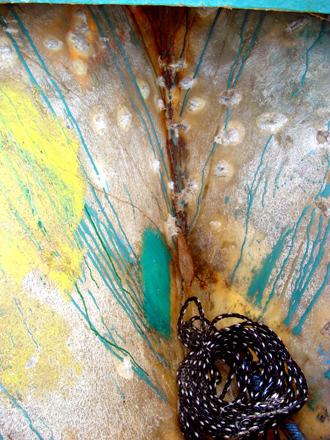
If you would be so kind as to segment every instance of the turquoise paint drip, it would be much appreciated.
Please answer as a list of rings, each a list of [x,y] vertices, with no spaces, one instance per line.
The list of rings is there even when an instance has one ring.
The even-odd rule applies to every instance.
[[[330,184],[327,184],[323,191],[322,189],[325,184],[330,167],[330,161],[329,157],[328,150],[326,150],[327,166],[320,189],[320,190],[316,195],[314,198],[315,199],[322,196],[328,198],[330,194]]]
[[[248,207],[246,217],[246,227],[245,236],[241,249],[240,257],[231,277],[231,282],[233,282],[234,277],[237,270],[242,260],[244,248],[245,247],[248,231],[248,229],[250,213],[254,197],[261,181],[261,175],[260,177],[257,185],[255,189],[254,186],[257,176],[262,165],[264,156],[270,142],[273,136],[273,133],[269,138],[266,144],[262,153],[260,161],[254,176],[252,184],[248,194],[247,203],[248,201]],[[264,170],[263,170],[262,174],[266,171]]]
[[[11,11],[18,23],[24,34],[28,40],[35,54],[36,55],[49,78],[51,83],[55,88],[61,100],[64,105],[66,112],[71,122],[75,127],[77,131],[85,151],[97,175],[99,174],[95,164],[90,154],[82,134],[79,126],[76,120],[73,116],[60,90],[49,71],[43,60],[39,54],[28,32],[14,10],[10,5]],[[44,93],[31,72],[20,53],[18,46],[14,39],[12,38],[10,33],[5,29],[8,35],[9,35],[17,53],[30,77],[31,82],[36,85],[38,89],[50,110],[54,118],[58,121],[55,111]],[[87,176],[83,168],[82,168],[86,176]]]
[[[132,370],[149,385],[152,389],[156,391],[166,403],[167,399],[164,393],[151,383],[147,373],[137,364],[127,350],[118,347],[110,331],[104,322],[103,318],[101,318],[103,324],[106,328],[110,337],[113,342],[112,343],[98,333],[96,329],[89,319],[86,308],[84,303],[85,312],[81,309],[74,299],[71,296],[71,301],[84,318],[90,327],[90,328],[104,346],[108,350],[114,355],[121,361],[125,359],[113,349],[119,350],[122,354],[123,352],[129,356],[133,361],[132,366]],[[161,361],[161,358],[158,359]]]
[[[166,175],[168,180],[170,180],[165,162],[161,148],[156,131],[149,112],[144,99],[139,88],[126,55],[123,49],[115,30],[105,10],[103,5],[100,7],[105,18],[113,34],[119,48],[123,56],[133,82],[139,95],[141,101],[146,113],[152,129],[158,148]]]
[[[106,340],[107,339],[101,339],[98,335],[98,337],[100,341],[106,348],[108,350],[115,356],[122,361],[123,361],[123,357],[118,354]],[[73,298],[71,296],[71,301],[73,304],[84,318],[85,319],[87,323],[89,323],[88,320],[86,313],[85,314]],[[92,329],[96,330],[92,324],[91,323]]]
[[[244,65],[245,62],[248,56],[248,55],[254,44],[258,33],[262,24],[265,14],[264,10],[263,12],[262,10],[261,16],[259,22],[255,31],[251,42],[246,52],[243,57],[241,65],[238,73],[236,77],[232,86],[233,89],[235,87],[240,76],[242,72]]]
[[[148,136],[149,142],[152,148],[154,158],[157,158],[154,146],[148,129],[146,123],[137,107],[132,99],[130,99],[132,104],[134,108],[138,114],[144,126]],[[168,212],[171,212],[173,216],[173,211],[168,197],[168,193],[167,192],[163,174],[161,170],[159,168],[160,177],[161,175],[162,186],[162,190],[165,197],[165,201],[167,206]],[[168,179],[170,178],[167,175]]]
[[[14,341],[11,333],[10,332],[10,337],[12,344],[13,347],[15,347]]]
[[[278,180],[280,176],[283,169],[283,167],[286,162],[287,161],[283,161],[281,164],[280,168],[275,178],[274,182],[273,195],[273,199],[274,197],[275,199],[276,191],[279,187],[278,186]]]
[[[135,214],[135,210],[131,196],[129,192],[126,184],[123,185],[125,191],[127,194],[129,198],[131,205],[133,213],[133,215],[134,221],[136,219]]]
[[[264,209],[264,200],[267,193],[268,184],[269,182],[269,177],[270,173],[269,171],[265,180],[264,188],[262,198],[262,206]]]
[[[90,216],[89,220],[95,230],[91,232],[93,236],[95,231],[99,236],[99,240],[102,245],[104,249],[115,262],[120,269],[123,275],[126,267],[125,259],[129,264],[133,261],[130,256],[129,252],[125,246],[121,241],[115,232],[115,230],[109,230],[102,221],[100,221],[95,211],[89,205],[85,205],[85,210],[88,217]],[[103,231],[108,235],[108,241],[106,238]],[[111,243],[112,247],[109,247]]]
[[[304,85],[307,72],[308,72],[309,64],[309,55],[310,51],[314,48],[321,38],[323,36],[324,32],[325,25],[325,21],[322,22],[322,23],[320,32],[318,37],[309,49],[307,50],[306,55],[306,66],[305,71],[302,77],[301,84],[301,85],[292,95],[290,99],[290,100],[296,96],[300,91]]]
[[[234,69],[236,66],[239,60],[242,48],[244,41],[244,29],[249,15],[249,11],[247,11],[244,17],[240,33],[240,43],[238,51],[237,57],[232,66],[230,72],[227,85],[227,90],[231,88],[231,81]]]
[[[326,359],[330,354],[330,349],[324,356],[321,363],[323,365]]]
[[[127,237],[127,236],[122,227],[118,216],[105,191],[104,192],[105,198],[109,205],[116,218],[119,228],[125,239],[127,244],[128,249],[131,249],[131,251],[135,258],[135,262],[136,264],[131,265],[132,271],[134,272],[135,278],[132,274],[130,268],[126,268],[130,278],[135,284],[135,279],[137,279],[139,288],[143,293],[143,288],[141,284],[140,283],[140,279],[138,274],[136,270],[136,265],[138,265],[138,259],[136,254]],[[109,227],[113,229],[113,227],[105,212],[105,211],[102,206],[102,205],[96,195],[95,191],[93,189],[94,193],[94,196],[101,211]]]
[[[307,316],[314,305],[327,284],[330,276],[330,262],[327,267],[327,271],[326,275],[322,284],[314,296],[311,302],[302,316],[300,320],[298,325],[293,329],[293,334],[297,335],[300,334],[303,325],[305,321]]]
[[[41,417],[39,417],[39,419],[47,429],[51,432],[51,436],[50,440],[54,440],[52,433],[52,431],[47,425]]]
[[[119,387],[112,377],[109,372],[105,371],[105,372],[110,379],[111,381],[115,386],[117,390],[123,399],[125,399],[125,396],[122,391],[121,391]]]
[[[17,211],[14,211],[12,210],[13,213],[17,219],[28,236],[33,243],[37,248],[39,250],[41,250],[41,248],[38,242],[36,241],[31,233],[25,224],[25,223]]]
[[[197,206],[197,210],[192,222],[189,228],[188,233],[189,234],[195,221],[198,216],[200,208],[201,200],[202,195],[204,187],[204,182],[205,170],[216,148],[216,142],[214,142],[213,147],[209,156],[203,168],[202,173],[202,183],[200,192],[198,198]]]
[[[309,204],[303,211],[296,225],[295,226],[293,235],[291,239],[291,243],[289,246],[289,251],[276,278],[272,288],[272,290],[267,301],[263,310],[263,312],[265,311],[268,306],[269,303],[273,297],[277,283],[281,276],[285,268],[291,254],[298,229],[301,222],[303,218],[306,214],[310,206]]]
[[[30,336],[34,344],[36,345],[37,349],[39,349],[39,346],[34,337],[28,326],[26,322],[24,322],[24,324],[28,333]]]
[[[324,375],[323,377],[328,378],[330,381],[330,368]]]
[[[240,68],[231,87],[231,81],[234,69],[238,62],[241,54],[242,48],[244,41],[244,30],[249,14],[248,10],[245,15],[241,29],[240,36],[240,44],[237,57],[231,69],[230,74],[228,79],[227,90],[235,87],[243,69],[245,61],[255,41],[259,30],[263,21],[265,12],[262,12],[258,25],[255,31],[251,42],[242,60]],[[227,108],[227,114],[224,129],[225,131],[227,128],[230,115],[230,110],[231,109]]]
[[[230,110],[228,107],[226,110],[227,112],[226,119],[223,131],[225,131],[227,128],[229,120],[230,114]]]
[[[109,337],[110,339],[113,343],[114,344],[116,345],[116,342],[110,330],[105,323],[104,319],[102,316],[101,319],[103,325],[106,329]]]
[[[171,334],[170,327],[171,322],[170,311],[170,276],[169,265],[171,257],[165,241],[157,229],[146,228],[142,237],[141,258],[142,277],[144,285],[144,309],[147,323],[166,339],[170,339]]]
[[[21,150],[18,144],[14,141],[12,144],[17,154],[24,163],[29,165],[29,171],[32,176],[34,180],[42,190],[52,205],[58,217],[62,219],[62,224],[65,233],[71,244],[74,246],[75,244],[68,232],[72,226],[71,214],[66,215],[63,219],[62,213],[58,210],[57,203],[55,203],[50,195],[48,190],[43,180],[39,174],[39,170],[37,168],[34,157],[32,156],[26,151]],[[49,180],[52,180],[52,184],[55,185],[54,175],[48,171],[44,170],[45,174]],[[17,175],[16,176],[22,189],[23,193],[25,192],[24,187],[21,183]],[[4,92],[0,90],[3,95],[11,102],[10,100]],[[17,114],[17,116],[19,121],[23,129],[25,129]],[[15,135],[11,132],[13,140],[15,139]],[[7,157],[5,152],[2,148],[2,153]],[[4,189],[3,185],[0,180],[0,186]],[[14,111],[17,113],[15,108],[13,104],[12,104]],[[43,136],[47,137],[42,131]],[[6,196],[7,200],[11,200]],[[36,144],[33,142],[34,146]],[[12,204],[11,202],[8,203]]]
[[[310,230],[311,226],[314,221],[315,207],[312,212],[309,224],[308,223],[306,234],[307,234],[306,249],[300,264],[299,274],[297,280],[295,284],[295,289],[299,288],[298,283],[300,279],[300,286],[303,279],[303,271],[307,273],[309,266],[310,265],[306,265],[304,268],[304,263],[308,255],[310,240]],[[311,257],[311,259],[315,248],[319,241],[319,237],[321,232],[322,217],[320,215],[319,224],[319,232],[312,249]]]
[[[112,51],[110,45],[109,45],[102,29],[99,23],[90,6],[88,6],[88,9],[92,16],[94,21],[97,26],[100,33],[107,47],[110,52],[112,58],[114,62],[122,82],[125,90],[127,90],[127,87],[124,79],[120,69]]]
[[[132,323],[138,334],[143,338],[154,355],[163,365],[166,365],[166,361],[160,357],[160,356],[154,349],[145,332],[149,332],[149,329],[136,311],[121,288],[116,286],[112,278],[111,266],[110,266],[94,238],[92,239],[97,251],[97,254],[86,238],[84,231],[80,226],[78,230],[82,239],[87,245],[89,249],[88,256],[91,261],[111,293],[122,308]],[[105,260],[106,266],[104,266],[99,257],[100,254],[103,260]],[[137,321],[139,321],[139,325]]]
[[[136,369],[136,368],[133,364],[132,369],[133,371],[150,386],[153,390],[157,392],[157,393],[164,402],[167,403],[168,401],[167,397],[160,389],[156,387],[144,373]]]
[[[94,296],[90,290],[88,290],[88,292],[92,299],[95,305],[100,312],[100,309]]]
[[[269,282],[269,279],[279,257],[282,252],[285,241],[288,236],[292,233],[293,229],[286,230],[288,231],[283,230],[281,236],[269,255],[261,261],[261,266],[258,270],[254,275],[251,283],[248,290],[247,296],[254,298],[254,304],[260,307],[263,299],[263,294],[265,289]]]
[[[22,412],[24,416],[27,420],[29,424],[29,426],[32,431],[37,436],[39,440],[44,440],[42,436],[40,434],[34,427],[32,423],[32,421],[27,412],[14,398],[7,390],[2,384],[0,381],[0,388],[7,396],[14,405],[17,408]]]
[[[127,298],[126,292],[122,286],[122,282],[120,277],[116,271],[112,261],[110,255],[107,251],[106,247],[99,235],[95,229],[95,225],[92,224],[100,243],[101,243],[101,247],[92,232],[84,221],[82,221],[80,227],[79,232],[93,254],[98,263],[96,266],[100,274],[99,267],[106,271],[107,278],[111,285],[111,290],[117,299],[122,298],[124,299],[125,303],[124,309],[128,309],[134,314],[135,312],[133,307]],[[92,240],[95,246],[99,256],[100,256],[106,265],[106,267],[104,267],[97,255],[94,252],[92,247],[82,232],[83,230]],[[118,288],[122,295],[117,296]],[[138,306],[136,299],[134,300],[130,294],[131,298],[135,303]],[[91,258],[90,253],[89,256]]]
[[[19,312],[21,315],[22,317],[23,315],[23,313],[20,307],[16,298],[14,298],[15,303]]]
[[[85,263],[87,266],[89,270],[90,276],[92,280],[98,289],[99,289],[99,286],[93,277],[92,272],[84,255],[84,259]],[[86,282],[85,270],[84,272],[85,280]]]
[[[220,8],[219,8],[215,18],[212,25],[206,42],[197,66],[193,79],[197,78],[198,72],[199,70],[203,60],[204,55],[211,38],[213,31],[219,16],[222,9]],[[186,93],[183,103],[182,108],[180,114],[181,118],[185,107],[186,101],[191,88],[189,88]]]
[[[329,221],[322,240],[320,243],[318,252],[314,261],[313,254],[315,249],[318,243],[321,232],[322,221],[320,219],[319,228],[319,232],[317,237],[314,241],[310,257],[304,267],[301,275],[296,282],[295,288],[291,296],[291,298],[288,315],[283,323],[286,325],[289,325],[296,309],[316,270],[321,261],[323,254],[323,248],[328,236],[330,228],[330,219]],[[322,216],[319,217],[322,219]]]
[[[127,350],[123,348],[118,346],[117,344],[113,344],[106,339],[97,331],[95,327],[91,322],[89,317],[88,312],[84,298],[78,288],[76,283],[75,287],[83,303],[85,314],[91,331],[102,340],[116,349],[128,356],[131,360],[137,369],[141,370],[144,374],[148,375],[143,369],[142,367],[138,365],[133,356]]]
[[[160,98],[162,97],[161,92],[160,86],[158,85],[156,80],[157,78],[157,73],[154,65],[151,58],[144,39],[142,34],[140,34],[140,37],[142,41],[145,52],[144,52],[139,43],[137,39],[135,38],[133,29],[132,28],[125,9],[123,6],[122,9],[125,15],[127,23],[131,31],[132,38],[135,43],[139,48],[142,54],[146,61],[149,65],[153,73],[153,78],[155,86],[158,92],[158,94]],[[145,53],[147,54],[148,59],[146,58]]]

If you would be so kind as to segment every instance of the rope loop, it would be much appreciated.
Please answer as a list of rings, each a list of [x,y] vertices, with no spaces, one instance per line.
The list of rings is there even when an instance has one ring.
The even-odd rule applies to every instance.
[[[179,415],[181,430],[187,440],[211,438],[218,439],[258,439],[260,435],[266,436],[269,430],[277,427],[279,422],[300,410],[307,400],[307,385],[304,375],[287,350],[280,338],[266,325],[253,321],[242,315],[234,313],[228,313],[218,316],[211,322],[205,318],[202,306],[197,297],[190,297],[182,308],[178,323],[178,335],[180,340],[190,351],[178,369],[177,378],[179,390]],[[195,303],[199,316],[193,316],[188,322],[183,319],[190,303]],[[216,324],[227,318],[238,318],[241,322],[217,330]]]

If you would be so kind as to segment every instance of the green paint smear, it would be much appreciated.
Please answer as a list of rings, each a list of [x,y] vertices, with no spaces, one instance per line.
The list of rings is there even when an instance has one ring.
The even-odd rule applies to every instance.
[[[142,243],[141,258],[142,276],[144,287],[144,307],[145,315],[148,325],[157,331],[160,335],[166,339],[170,339],[170,275],[169,264],[171,257],[164,239],[158,230],[150,228],[146,228],[143,234]]]

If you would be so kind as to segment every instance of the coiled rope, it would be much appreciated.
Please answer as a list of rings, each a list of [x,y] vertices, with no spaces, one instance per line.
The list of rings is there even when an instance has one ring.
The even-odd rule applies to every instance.
[[[177,378],[179,390],[179,416],[181,429],[186,440],[211,438],[218,439],[258,439],[260,435],[266,440],[269,429],[274,429],[275,436],[278,437],[277,426],[280,421],[297,412],[307,400],[307,385],[304,375],[296,363],[291,357],[280,338],[265,325],[255,322],[240,314],[230,313],[220,315],[211,322],[206,319],[201,304],[195,296],[187,300],[182,308],[178,323],[178,335],[180,340],[190,351],[178,369]],[[195,316],[188,321],[183,320],[187,308],[193,301],[197,306],[200,316]],[[241,322],[218,330],[215,325],[225,318],[238,318]]]

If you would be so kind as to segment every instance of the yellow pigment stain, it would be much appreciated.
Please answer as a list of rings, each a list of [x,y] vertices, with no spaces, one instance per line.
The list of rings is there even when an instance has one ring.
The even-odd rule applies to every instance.
[[[3,272],[15,282],[19,284],[32,269],[39,268],[63,291],[71,291],[80,271],[79,267],[82,257],[82,252],[76,240],[75,233],[82,217],[84,201],[84,181],[81,175],[77,155],[79,143],[63,124],[44,111],[42,105],[37,96],[31,97],[28,91],[12,88],[1,88],[0,93],[0,201],[1,211],[0,228],[1,232],[0,249],[0,263]]]
[[[0,334],[1,344],[0,357],[1,361],[0,380],[13,396],[19,399],[19,395],[38,394],[57,388],[58,381],[68,386],[82,369],[75,362],[66,342],[71,334],[71,328],[62,316],[24,290],[20,284],[31,270],[42,273],[67,297],[80,273],[82,251],[76,240],[75,233],[83,215],[84,195],[84,184],[77,155],[79,143],[61,121],[56,120],[44,110],[36,92],[32,98],[27,89],[11,88],[0,88],[0,204],[1,208],[0,227],[0,270],[2,274],[0,285]]]
[[[30,295],[14,283],[7,280],[6,285],[1,284],[0,289],[1,330],[0,331],[1,343],[0,356],[1,360],[0,381],[16,399],[25,399],[30,394],[41,396],[47,391],[58,389],[58,382],[61,381],[62,385],[69,386],[73,378],[80,374],[81,368],[75,361],[66,342],[71,333],[71,329],[63,317]]]

